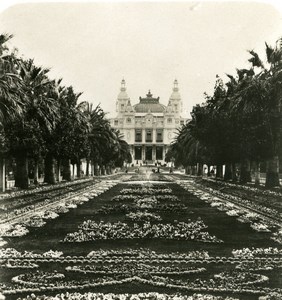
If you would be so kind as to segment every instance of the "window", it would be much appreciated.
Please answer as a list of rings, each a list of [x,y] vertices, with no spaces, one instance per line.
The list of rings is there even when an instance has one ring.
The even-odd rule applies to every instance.
[[[146,132],[146,142],[152,142],[152,130],[151,129],[147,129]]]
[[[131,123],[131,118],[127,118],[127,123]]]
[[[124,104],[121,104],[121,109],[124,109]]]
[[[156,142],[163,142],[163,129],[157,129],[156,134],[157,132]]]
[[[184,125],[184,120],[181,120],[180,123],[180,125]]]
[[[172,123],[172,118],[168,118],[167,122],[168,120],[168,123]]]
[[[178,111],[178,105],[176,104],[174,105],[175,111]]]
[[[114,125],[118,125],[118,120],[114,120]]]
[[[136,129],[135,132],[135,142],[142,142],[142,130],[140,129]]]

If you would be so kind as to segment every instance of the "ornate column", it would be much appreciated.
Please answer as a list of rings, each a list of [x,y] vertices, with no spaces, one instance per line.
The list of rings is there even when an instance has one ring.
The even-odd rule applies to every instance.
[[[146,133],[145,129],[143,127],[141,130],[141,134],[142,144],[144,144],[145,143]]]

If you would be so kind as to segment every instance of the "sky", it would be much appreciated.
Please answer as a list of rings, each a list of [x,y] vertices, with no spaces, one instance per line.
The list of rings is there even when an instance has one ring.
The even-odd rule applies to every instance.
[[[3,1],[0,16],[0,33],[9,33],[15,36],[9,43],[10,48],[16,47],[23,58],[34,58],[37,65],[51,68],[50,78],[63,78],[63,84],[67,86],[72,85],[76,92],[83,92],[80,100],[86,100],[102,107],[111,116],[115,116],[115,105],[122,78],[126,80],[127,90],[132,104],[136,104],[140,96],[144,96],[150,88],[153,95],[160,98],[160,102],[166,105],[171,94],[174,79],[178,80],[184,108],[183,116],[189,116],[193,106],[204,101],[204,91],[211,95],[217,74],[227,81],[226,73],[236,75],[236,68],[248,68],[248,50],[256,50],[264,59],[264,42],[274,45],[276,40],[282,36],[282,28],[281,9],[272,3],[248,1],[238,2],[221,1],[217,2],[206,1],[202,2],[183,1],[179,2],[138,2],[134,1],[126,2],[49,2],[35,1],[31,3],[14,1],[14,5],[8,6],[7,1]]]

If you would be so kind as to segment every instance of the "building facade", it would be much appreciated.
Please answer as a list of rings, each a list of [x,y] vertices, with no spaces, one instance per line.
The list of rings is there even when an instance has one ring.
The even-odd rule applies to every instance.
[[[177,133],[177,128],[181,127],[186,122],[185,118],[181,117],[182,107],[182,103],[177,80],[174,81],[172,93],[168,101],[167,107],[159,102],[159,97],[154,97],[150,90],[145,97],[139,97],[139,103],[132,105],[130,98],[127,94],[125,80],[122,80],[119,94],[116,103],[116,117],[110,120],[112,127],[119,130],[130,147],[133,164],[146,164],[165,163],[165,155],[169,146]]]

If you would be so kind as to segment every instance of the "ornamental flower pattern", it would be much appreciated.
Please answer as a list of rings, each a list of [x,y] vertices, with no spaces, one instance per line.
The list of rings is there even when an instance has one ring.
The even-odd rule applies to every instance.
[[[226,240],[222,241],[215,236],[211,223],[205,214],[201,219],[202,206],[206,210],[210,210],[226,219],[239,223],[239,218],[248,220],[249,224],[239,224],[258,236],[265,233],[249,229],[256,224],[261,230],[265,224],[269,230],[273,230],[273,224],[266,224],[260,213],[243,208],[232,198],[233,202],[222,199],[221,194],[199,190],[192,182],[179,182],[185,189],[179,188],[172,182],[163,184],[158,182],[147,184],[140,183],[120,185],[114,188],[121,193],[101,194],[117,183],[96,184],[79,195],[69,194],[68,198],[36,211],[36,218],[45,222],[57,222],[56,218],[63,213],[71,214],[82,207],[86,212],[93,203],[98,203],[88,216],[75,224],[72,231],[67,231],[64,242],[59,243],[51,250],[46,249],[42,251],[28,250],[22,251],[17,248],[0,248],[0,268],[11,272],[13,280],[0,283],[0,291],[9,300],[10,295],[15,298],[26,299],[28,294],[34,299],[116,299],[126,299],[137,300],[142,299],[206,300],[240,299],[241,295],[256,297],[267,297],[272,294],[278,297],[282,294],[281,287],[272,287],[273,276],[270,272],[281,272],[282,256],[280,247],[249,247],[238,246],[231,252],[230,243],[226,246]],[[135,287],[133,293],[108,294],[108,290],[123,291],[123,287]],[[41,228],[25,227],[31,234],[37,230],[44,230],[45,225]],[[84,247],[88,249],[87,253],[77,253]],[[152,293],[138,293],[145,288]],[[179,245],[179,251],[171,251]],[[217,252],[221,248],[226,251]],[[157,250],[151,245],[157,245]],[[7,237],[3,236],[4,243]]]

